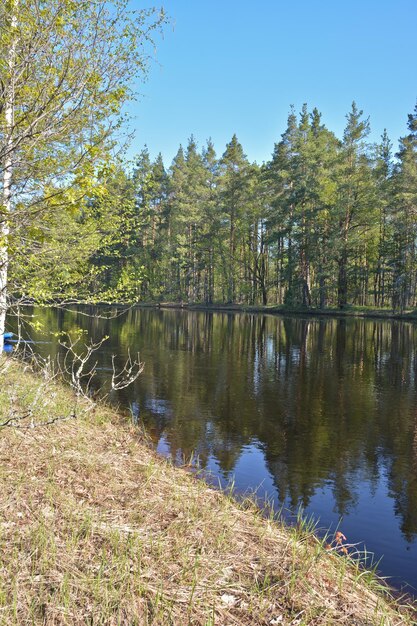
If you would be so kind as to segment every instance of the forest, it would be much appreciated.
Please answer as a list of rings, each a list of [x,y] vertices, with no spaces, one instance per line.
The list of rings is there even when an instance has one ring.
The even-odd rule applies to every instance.
[[[273,148],[271,159],[261,165],[250,162],[235,134],[219,158],[210,139],[201,150],[192,135],[185,148],[181,145],[169,168],[160,154],[153,161],[146,146],[131,165],[116,159],[95,172],[95,182],[81,200],[45,215],[41,227],[38,223],[17,225],[13,234],[14,248],[10,264],[10,289],[15,296],[39,302],[72,298],[92,302],[182,302],[212,305],[223,303],[275,305],[312,308],[363,306],[401,311],[417,306],[417,107],[408,117],[407,133],[400,140],[397,154],[385,131],[379,144],[369,143],[370,122],[353,102],[341,140],[324,125],[320,111],[303,106],[300,112],[290,109],[286,129]]]

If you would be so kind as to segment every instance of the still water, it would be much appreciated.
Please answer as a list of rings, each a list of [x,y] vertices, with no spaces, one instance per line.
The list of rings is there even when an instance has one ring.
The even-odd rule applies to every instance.
[[[94,340],[109,335],[98,356],[97,384],[104,384],[110,373],[112,353],[121,365],[128,353],[139,353],[146,366],[140,378],[130,387],[112,396],[112,400],[130,409],[134,419],[143,422],[150,433],[158,450],[180,462],[197,455],[200,466],[212,473],[222,486],[233,481],[237,491],[256,490],[259,498],[267,497],[294,515],[301,505],[306,515],[313,515],[321,529],[340,528],[350,541],[375,554],[380,572],[398,586],[405,582],[417,589],[417,326],[405,322],[352,319],[282,317],[242,314],[143,309],[131,309],[114,320],[91,318],[82,314],[89,310],[71,312],[48,310],[35,310],[35,320],[51,331],[75,332],[83,327]],[[61,349],[41,331],[30,330],[39,352],[56,354]]]

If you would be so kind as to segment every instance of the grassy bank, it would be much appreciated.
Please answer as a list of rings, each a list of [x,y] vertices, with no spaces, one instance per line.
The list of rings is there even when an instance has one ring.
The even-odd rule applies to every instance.
[[[0,428],[0,486],[1,490],[0,543],[0,624],[21,624],[196,625],[301,625],[348,624],[357,626],[414,624],[415,612],[393,600],[373,576],[362,571],[334,545],[329,549],[304,528],[293,529],[264,518],[254,504],[238,504],[233,498],[212,489],[184,468],[177,468],[157,456],[135,429],[112,410],[76,400],[70,389],[37,376],[14,361],[0,362],[0,423],[10,425]]]

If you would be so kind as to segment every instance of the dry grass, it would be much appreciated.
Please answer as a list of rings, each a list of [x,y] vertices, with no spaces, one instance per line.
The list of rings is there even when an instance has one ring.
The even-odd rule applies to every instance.
[[[289,529],[261,516],[254,506],[246,509],[227,496],[208,487],[202,480],[156,456],[135,431],[107,408],[96,407],[88,411],[78,405],[79,419],[26,430],[0,428],[0,625],[26,624],[187,625],[322,625],[326,624],[381,625],[413,624],[412,610],[389,598],[372,576],[365,576],[349,559],[329,552],[310,534]],[[69,415],[75,406],[71,392],[57,384],[46,383],[39,395],[40,379],[13,362],[7,371],[0,372],[0,422],[8,418],[12,409],[23,415],[29,405],[36,421],[49,420],[55,415]]]

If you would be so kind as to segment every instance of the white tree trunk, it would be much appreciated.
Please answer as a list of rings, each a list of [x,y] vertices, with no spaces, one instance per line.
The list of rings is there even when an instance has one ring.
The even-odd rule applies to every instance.
[[[16,48],[16,39],[14,34],[17,24],[17,8],[18,0],[14,0],[13,5],[14,10],[11,19],[11,27],[12,35],[8,58],[9,78],[9,82],[5,89],[5,101],[4,105],[5,117],[5,155],[2,166],[3,170],[2,208],[0,226],[0,355],[3,350],[4,342],[5,321],[7,310],[8,260],[9,218],[11,210],[12,182],[13,164],[13,144],[14,106],[15,100],[14,77],[15,56]]]

